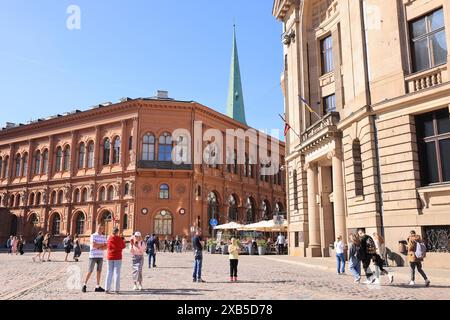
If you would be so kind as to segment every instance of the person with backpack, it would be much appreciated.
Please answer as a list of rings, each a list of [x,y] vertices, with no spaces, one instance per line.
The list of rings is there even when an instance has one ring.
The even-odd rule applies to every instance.
[[[410,264],[410,272],[411,278],[409,285],[414,286],[415,284],[415,268],[418,271],[425,281],[425,286],[428,287],[430,286],[430,281],[425,273],[422,268],[422,262],[426,256],[426,251],[427,251],[426,247],[424,243],[419,235],[417,235],[415,231],[411,231],[407,241],[408,241],[408,248],[407,259]]]
[[[360,253],[359,253],[361,242],[359,237],[355,234],[350,234],[349,239],[348,255],[349,259],[349,269],[354,278],[354,282],[356,283],[360,283],[361,277],[361,264]]]
[[[68,262],[68,257],[71,252],[72,248],[73,248],[73,244],[72,239],[70,234],[67,234],[63,241],[64,250],[66,254],[65,258],[65,262]]]
[[[373,274],[370,268],[370,264],[373,258],[376,254],[376,247],[374,242],[372,238],[365,233],[365,229],[361,228],[357,230],[360,238],[360,247],[359,254],[366,277],[365,284],[372,284],[376,279]]]

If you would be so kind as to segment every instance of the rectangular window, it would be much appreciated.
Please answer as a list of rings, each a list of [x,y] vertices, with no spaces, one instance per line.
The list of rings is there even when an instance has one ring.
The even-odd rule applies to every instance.
[[[336,98],[335,94],[323,98],[324,115],[332,112],[336,112]]]
[[[413,70],[413,72],[418,72],[443,64],[447,63],[447,48],[445,32],[444,16],[443,9],[439,9],[409,23],[410,30]]]
[[[419,156],[421,171],[422,181],[424,185],[450,182],[450,116],[447,108],[437,111],[416,117],[417,136],[419,148]]]
[[[321,55],[322,69],[322,73],[323,75],[333,71],[334,68],[333,59],[332,36],[331,35],[320,41],[322,42],[320,43],[321,49]]]
[[[299,232],[295,232],[295,247],[298,248],[299,246]]]

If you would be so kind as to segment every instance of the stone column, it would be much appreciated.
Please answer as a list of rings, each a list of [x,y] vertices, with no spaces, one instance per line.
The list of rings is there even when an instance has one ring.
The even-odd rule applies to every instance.
[[[317,188],[318,180],[317,165],[315,164],[308,163],[304,165],[307,172],[308,201],[308,222],[309,244],[307,250],[307,257],[321,257],[320,240],[320,223],[319,210],[317,202]]]
[[[347,240],[346,228],[345,205],[345,200],[343,172],[343,166],[341,152],[334,150],[328,154],[328,158],[332,160],[333,180],[333,187],[334,209],[334,214],[335,232],[336,236],[342,235],[343,241],[346,242]]]

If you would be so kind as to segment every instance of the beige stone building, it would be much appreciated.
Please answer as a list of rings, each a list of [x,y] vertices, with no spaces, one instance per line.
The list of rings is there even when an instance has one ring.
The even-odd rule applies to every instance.
[[[287,120],[293,128],[286,139],[288,182],[289,242],[291,255],[315,257],[332,255],[330,247],[336,235],[346,235],[364,227],[369,234],[377,232],[385,236],[390,264],[403,265],[406,259],[399,242],[405,240],[410,230],[415,230],[426,239],[429,252],[426,261],[427,266],[450,267],[449,241],[450,231],[450,77],[448,69],[449,54],[447,48],[450,38],[450,0],[445,0],[274,0],[273,14],[283,25],[284,70],[281,77]]]

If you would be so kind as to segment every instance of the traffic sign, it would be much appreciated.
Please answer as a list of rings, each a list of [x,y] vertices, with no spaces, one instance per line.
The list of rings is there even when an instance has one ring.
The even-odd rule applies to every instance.
[[[218,221],[217,220],[213,218],[213,219],[210,220],[210,224],[213,228],[214,227],[218,225]]]

